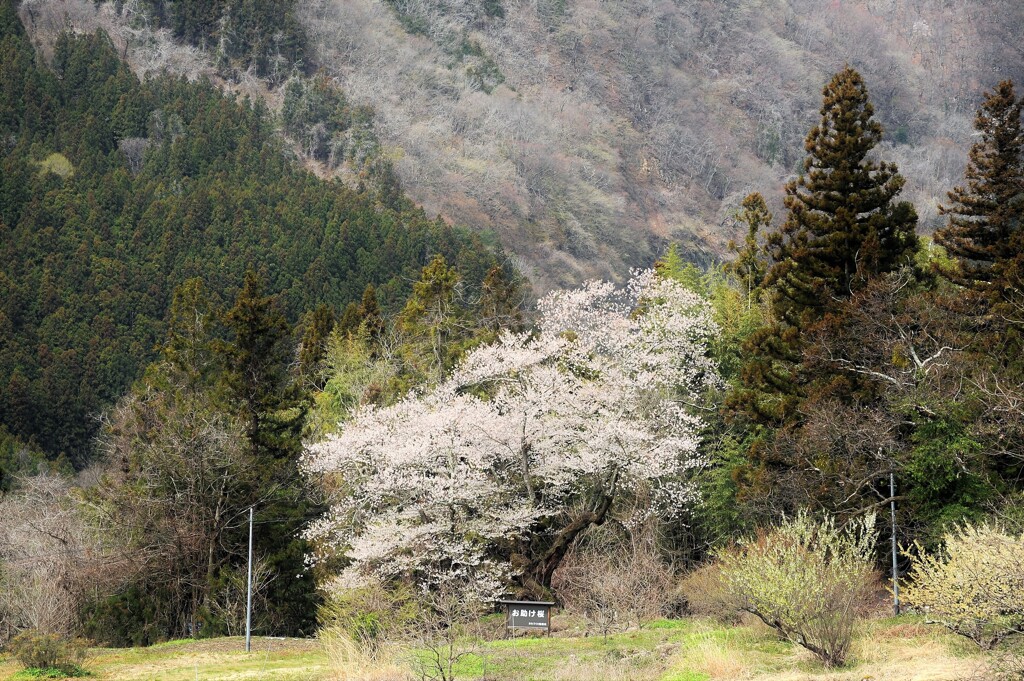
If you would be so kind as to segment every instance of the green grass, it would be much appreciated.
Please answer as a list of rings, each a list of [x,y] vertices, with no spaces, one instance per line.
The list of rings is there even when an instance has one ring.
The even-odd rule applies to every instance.
[[[710,677],[705,673],[697,671],[692,671],[683,670],[666,673],[662,678],[661,681],[708,681]]]
[[[458,679],[498,681],[715,681],[737,678],[771,681],[794,678],[793,671],[808,681],[859,681],[864,678],[891,681],[909,681],[920,677],[940,681],[959,679],[965,670],[980,669],[981,658],[969,645],[913,617],[883,618],[864,623],[858,635],[848,667],[829,671],[798,646],[780,640],[762,625],[729,627],[705,620],[661,620],[649,623],[641,629],[608,635],[586,634],[583,623],[564,616],[555,616],[557,630],[553,636],[522,636],[512,639],[467,641],[461,648],[469,653],[457,665]],[[207,640],[181,640],[135,649],[93,649],[84,664],[93,679],[193,681],[197,679],[269,679],[291,681],[347,678],[341,669],[333,668],[323,647],[315,640],[254,638],[252,653],[246,655],[242,637]],[[0,660],[0,679],[40,678],[20,672],[12,660]],[[499,630],[492,621],[486,623],[487,630]],[[373,681],[392,680],[392,676],[377,677]],[[413,653],[424,659],[425,651]]]
[[[64,669],[52,668],[28,668],[15,673],[12,678],[15,679],[59,679],[74,678],[90,676],[89,672],[80,668]]]

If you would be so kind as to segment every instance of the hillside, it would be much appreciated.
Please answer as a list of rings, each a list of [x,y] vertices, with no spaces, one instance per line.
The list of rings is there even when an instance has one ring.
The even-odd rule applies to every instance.
[[[0,0],[0,678],[274,678],[700,681],[1024,679],[1024,108],[1022,0]],[[257,655],[240,652],[241,633],[257,635]]]
[[[882,155],[898,162],[908,181],[906,196],[916,204],[928,232],[937,225],[936,203],[962,173],[973,113],[984,90],[1002,78],[1024,76],[1024,61],[1019,38],[1024,28],[1024,6],[1012,0],[937,2],[926,0],[761,0],[757,2],[669,2],[526,0],[319,0],[294,6],[309,45],[303,66],[327,72],[355,103],[372,105],[382,146],[411,195],[428,212],[484,232],[495,231],[541,290],[593,276],[623,277],[628,267],[649,263],[671,240],[685,244],[688,258],[699,262],[721,255],[734,230],[732,214],[747,191],[760,190],[778,205],[782,180],[799,168],[804,133],[815,118],[821,88],[829,74],[848,62],[864,74],[888,136]],[[78,29],[108,26],[140,72],[165,67],[181,72],[217,71],[196,48],[173,47],[169,31],[152,32],[139,17],[145,1],[127,2],[118,17],[111,2],[97,8],[88,0],[35,0],[22,6],[31,30],[44,41],[67,16]],[[251,68],[227,87],[263,93],[274,108],[281,100]]]
[[[166,317],[175,287],[192,278],[201,278],[219,303],[233,298],[247,269],[259,270],[292,324],[322,303],[338,311],[360,298],[368,282],[376,285],[384,309],[400,307],[423,265],[437,252],[459,266],[470,282],[479,282],[497,259],[479,239],[429,218],[407,199],[388,174],[367,170],[365,188],[352,188],[313,176],[288,156],[262,106],[228,96],[206,82],[189,82],[169,74],[139,82],[102,33],[57,39],[50,66],[41,63],[8,3],[0,6],[0,140],[0,256],[0,427],[81,468],[88,459],[100,412],[122,395],[156,355],[155,346],[164,341]]]

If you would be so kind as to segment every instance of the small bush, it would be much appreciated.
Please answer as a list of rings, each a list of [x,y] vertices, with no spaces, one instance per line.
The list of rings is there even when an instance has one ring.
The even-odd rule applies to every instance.
[[[983,649],[989,650],[1008,637],[1024,631],[1024,535],[1013,535],[995,526],[965,525],[946,534],[944,538],[944,551],[936,554],[926,554],[918,544],[916,552],[912,555],[911,580],[902,593],[904,601],[925,611],[930,621],[941,624],[953,632],[971,640]]]
[[[470,623],[478,619],[483,613],[485,605],[480,599],[481,591],[480,585],[472,578],[451,573],[449,577],[422,593],[420,598],[421,614],[416,629],[415,647],[406,654],[406,661],[409,669],[420,681],[455,681],[461,661],[478,652],[479,640],[470,636]]]
[[[804,512],[776,528],[721,554],[722,574],[743,609],[755,615],[785,638],[813,652],[828,666],[838,666],[845,662],[851,643],[858,609],[867,597],[874,581],[873,556],[876,534],[873,529],[875,518],[872,513],[844,529],[837,528],[831,516],[817,522]]]
[[[14,637],[7,645],[8,650],[26,669],[38,671],[43,678],[54,678],[86,675],[79,665],[85,659],[87,644],[81,639],[68,640],[55,634],[47,634],[32,630],[27,630]]]
[[[1024,646],[1018,645],[991,652],[989,665],[991,670],[993,681],[1024,681]]]
[[[388,587],[377,582],[373,582],[353,589],[338,589],[328,596],[326,603],[320,610],[321,636],[340,636],[355,643],[364,654],[374,657],[386,643],[406,640],[414,629],[418,619],[420,606],[410,588],[400,585]]]
[[[742,608],[740,601],[734,596],[722,573],[722,565],[718,562],[709,562],[686,574],[680,582],[677,591],[684,603],[686,612],[691,615],[712,618],[724,623],[737,623]]]
[[[649,529],[628,537],[596,541],[571,553],[555,573],[552,585],[568,611],[583,615],[588,623],[605,636],[614,630],[634,625],[641,628],[645,622],[661,617],[671,602],[671,568],[658,553],[653,533]]]

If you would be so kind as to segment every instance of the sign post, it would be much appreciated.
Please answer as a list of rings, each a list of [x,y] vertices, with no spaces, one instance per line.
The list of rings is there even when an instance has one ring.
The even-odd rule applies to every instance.
[[[551,609],[555,602],[524,601],[514,600],[498,600],[497,603],[504,606],[506,611],[506,630],[513,633],[518,630],[527,630],[542,631],[550,635],[551,627]]]

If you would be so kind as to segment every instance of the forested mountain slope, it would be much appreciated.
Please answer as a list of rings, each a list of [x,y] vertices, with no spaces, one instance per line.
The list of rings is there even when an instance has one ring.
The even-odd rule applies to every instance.
[[[595,273],[623,276],[625,265],[648,259],[670,239],[692,244],[691,258],[720,250],[730,231],[729,215],[752,187],[769,191],[796,170],[803,154],[802,136],[817,114],[821,85],[847,61],[864,73],[889,136],[910,183],[909,196],[934,216],[934,202],[960,171],[970,120],[984,85],[1024,72],[1019,46],[1024,30],[1024,9],[1018,2],[969,2],[780,0],[695,2],[456,0],[335,1],[309,4],[303,14],[315,52],[354,98],[367,98],[377,106],[383,138],[400,148],[398,168],[418,199],[463,222],[501,225],[509,246],[557,280]],[[396,32],[394,16],[406,31]]]
[[[733,213],[746,192],[759,189],[778,208],[782,180],[796,171],[825,76],[848,61],[863,73],[887,133],[879,154],[900,164],[925,231],[937,225],[936,202],[960,177],[970,136],[970,118],[983,90],[1002,77],[1021,77],[1024,6],[1012,0],[978,2],[765,0],[761,2],[590,2],[487,0],[323,0],[308,2],[28,0],[15,4],[42,60],[33,61],[24,38],[6,60],[6,129],[5,194],[5,322],[18,342],[4,347],[0,377],[11,405],[3,418],[13,431],[81,441],[93,429],[87,416],[121,391],[140,366],[123,358],[147,356],[160,333],[159,320],[175,282],[209,273],[217,291],[237,286],[245,261],[267,259],[273,290],[283,292],[293,318],[322,299],[339,309],[373,280],[386,302],[398,300],[430,250],[478,252],[397,196],[394,173],[425,212],[499,238],[540,290],[593,275],[622,277],[629,266],[649,263],[668,241],[683,242],[685,258],[698,261],[716,258],[733,232]],[[141,299],[127,318],[87,287],[97,257],[140,269],[109,276]],[[89,67],[61,73],[71,42],[57,38],[67,26],[84,33],[103,27],[110,39]],[[142,86],[115,58],[127,56],[137,75],[209,76],[216,87],[160,76]],[[217,89],[250,95],[276,117],[229,103]],[[325,184],[283,158],[297,153]],[[88,345],[94,338],[110,338],[117,352]],[[338,239],[336,226],[364,232]],[[63,452],[69,443],[53,441],[46,447]],[[109,320],[114,331],[98,329],[96,320]]]
[[[497,259],[477,237],[452,229],[413,206],[387,172],[367,171],[363,189],[318,179],[289,158],[261,101],[254,105],[228,97],[211,84],[167,75],[139,82],[103,33],[57,39],[51,66],[38,59],[10,1],[0,7],[0,427],[78,465],[86,461],[101,410],[122,395],[155,355],[155,346],[165,340],[165,321],[175,287],[191,277],[203,280],[218,304],[230,302],[249,268],[259,272],[269,293],[278,294],[290,324],[323,303],[338,311],[361,297],[368,282],[375,285],[385,310],[401,305],[424,264],[439,253],[458,266],[469,283],[479,282]]]
[[[137,68],[165,65],[193,72],[201,67],[195,52],[170,50],[169,34],[203,47],[216,70],[230,57],[244,70],[274,82],[288,62],[332,75],[355,103],[373,105],[384,155],[392,159],[409,192],[428,211],[480,230],[495,230],[541,288],[594,275],[624,276],[627,266],[650,262],[669,240],[687,243],[690,259],[703,260],[719,255],[733,230],[731,215],[747,192],[756,188],[778,203],[782,179],[795,172],[802,155],[802,136],[815,117],[820,90],[829,75],[848,62],[864,74],[887,134],[883,155],[898,161],[926,231],[937,225],[935,205],[962,172],[972,115],[984,90],[1003,78],[1024,76],[1024,5],[1014,0],[791,0],[653,1],[615,0],[319,0],[297,3],[262,3],[281,15],[263,44],[286,45],[299,28],[306,45],[301,56],[282,48],[260,63],[232,44],[249,45],[252,26],[240,26],[230,2],[187,3],[221,16],[223,32],[181,31],[169,20],[163,34],[144,33],[156,9],[174,13],[175,2],[148,0],[123,1],[120,19],[111,3],[94,4],[85,0],[32,0],[22,13],[34,12],[40,37],[67,13],[75,25],[116,24]]]

